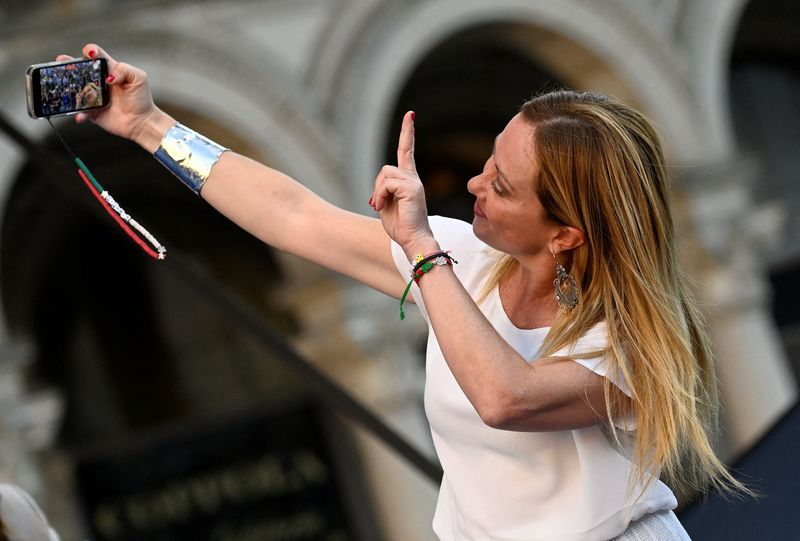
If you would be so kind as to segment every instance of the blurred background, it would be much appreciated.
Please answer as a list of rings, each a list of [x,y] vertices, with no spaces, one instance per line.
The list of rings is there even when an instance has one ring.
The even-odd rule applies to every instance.
[[[182,122],[233,149],[285,171],[333,203],[364,214],[379,165],[394,162],[399,120],[406,109],[417,111],[417,161],[433,213],[471,220],[472,203],[465,186],[491,152],[492,141],[524,100],[541,91],[564,86],[613,94],[645,112],[660,129],[668,155],[683,262],[703,304],[718,354],[724,406],[719,452],[766,496],[756,503],[682,497],[681,517],[694,539],[800,539],[800,518],[796,512],[800,426],[796,404],[800,345],[800,2],[792,0],[271,0],[257,1],[3,0],[0,11],[0,480],[18,483],[35,495],[64,539],[125,540],[429,540],[438,484],[435,459],[422,406],[424,324],[418,316],[399,323],[396,302],[254,240],[217,215],[137,147],[88,125],[55,122],[71,146],[121,204],[178,256],[158,265],[143,255],[92,202],[47,123],[26,117],[24,68],[64,53],[78,56],[85,42],[98,42],[117,58],[147,70],[157,103]],[[242,300],[249,311],[244,316],[224,298]],[[413,451],[400,449],[390,431]]]

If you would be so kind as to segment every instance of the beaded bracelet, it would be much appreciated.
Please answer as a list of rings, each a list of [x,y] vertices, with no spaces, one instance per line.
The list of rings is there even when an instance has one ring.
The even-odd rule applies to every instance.
[[[77,166],[77,173],[90,191],[104,209],[136,244],[152,258],[158,260],[164,260],[166,256],[166,249],[155,237],[120,206],[107,190],[103,188],[83,161],[73,152],[49,117],[46,119]]]
[[[414,264],[411,270],[411,279],[408,283],[404,291],[400,301],[400,319],[405,320],[405,313],[403,309],[403,305],[413,283],[418,283],[422,276],[436,266],[452,266],[459,262],[450,256],[448,251],[440,251],[427,255],[420,254],[413,259]]]

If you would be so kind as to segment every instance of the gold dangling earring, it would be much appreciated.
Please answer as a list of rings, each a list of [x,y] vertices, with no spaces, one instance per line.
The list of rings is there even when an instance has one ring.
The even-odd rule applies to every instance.
[[[555,297],[559,306],[563,311],[568,312],[575,308],[579,301],[578,287],[575,280],[560,263],[555,253],[552,254],[556,264],[556,277],[553,283],[555,290]]]

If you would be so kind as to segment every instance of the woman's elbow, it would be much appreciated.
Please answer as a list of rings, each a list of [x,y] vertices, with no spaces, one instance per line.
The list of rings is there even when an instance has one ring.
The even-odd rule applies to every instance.
[[[503,430],[512,430],[518,425],[521,416],[519,411],[510,401],[502,399],[493,399],[476,406],[476,411],[484,424],[492,428]]]
[[[486,404],[476,409],[484,424],[494,429],[510,431],[535,432],[547,432],[557,430],[573,430],[591,426],[605,422],[605,417],[598,413],[598,409],[586,403],[575,404],[571,406],[562,404],[555,406],[544,403],[533,404],[529,402],[524,404],[516,403],[509,401],[499,401],[492,404]]]

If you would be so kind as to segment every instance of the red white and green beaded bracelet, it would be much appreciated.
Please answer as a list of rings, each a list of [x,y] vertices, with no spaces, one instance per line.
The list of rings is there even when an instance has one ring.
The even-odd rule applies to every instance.
[[[72,150],[67,144],[50,119],[47,119],[59,139],[78,167],[78,174],[93,195],[108,213],[126,233],[136,243],[150,256],[157,260],[164,260],[166,256],[166,248],[146,229],[128,214],[114,199],[108,191],[103,188],[83,162]]]
[[[405,313],[403,309],[403,305],[413,283],[418,283],[422,276],[436,266],[452,266],[459,262],[449,255],[449,251],[439,251],[426,255],[420,254],[414,258],[411,273],[411,279],[408,283],[404,291],[400,301],[400,319],[405,320]]]

